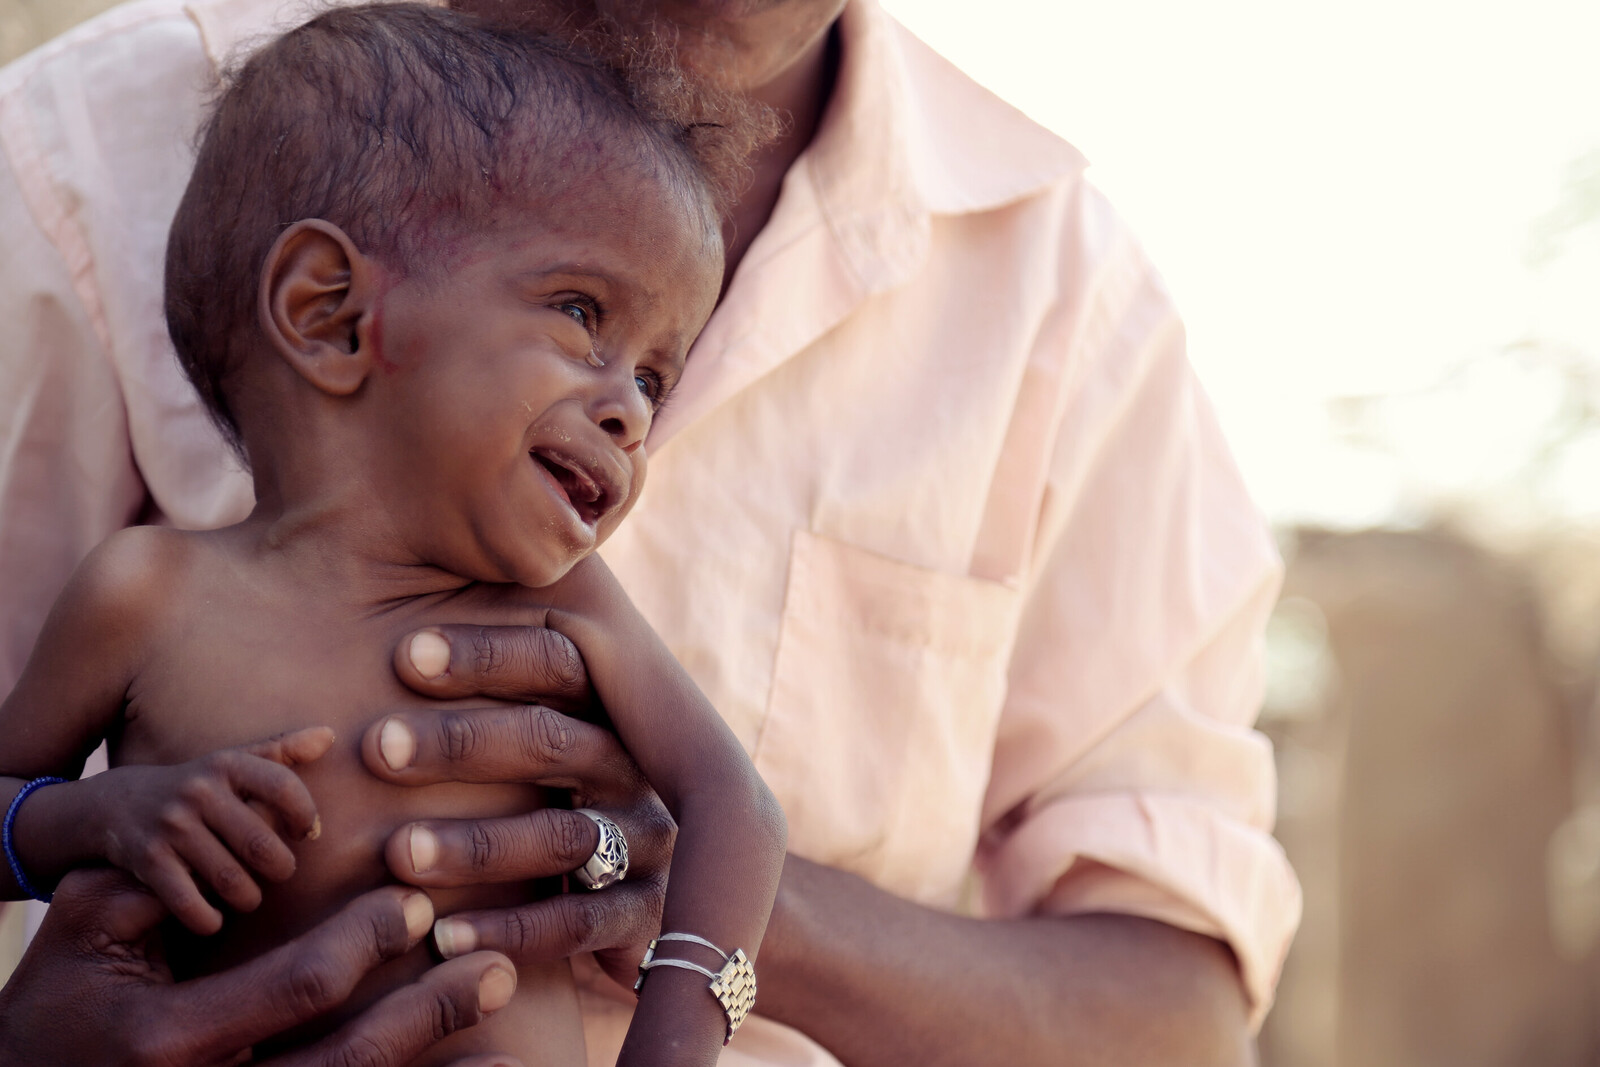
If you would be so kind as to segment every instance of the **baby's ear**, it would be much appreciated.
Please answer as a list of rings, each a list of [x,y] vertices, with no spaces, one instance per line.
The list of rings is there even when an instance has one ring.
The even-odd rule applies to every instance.
[[[281,234],[268,254],[262,273],[259,307],[261,326],[273,348],[308,382],[329,395],[346,396],[356,392],[371,371],[373,361],[368,336],[371,327],[375,278],[374,266],[339,227],[318,218],[294,223]]]

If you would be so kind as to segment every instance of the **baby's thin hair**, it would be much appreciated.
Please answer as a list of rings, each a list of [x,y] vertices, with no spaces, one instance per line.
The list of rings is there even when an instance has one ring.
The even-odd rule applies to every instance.
[[[775,122],[753,106],[685,78],[664,51],[589,33],[578,43],[423,3],[394,3],[330,9],[268,44],[228,74],[200,137],[195,168],[169,234],[165,276],[167,325],[182,366],[229,442],[242,452],[239,426],[227,396],[227,381],[255,337],[258,278],[270,247],[284,229],[302,219],[321,218],[339,226],[364,253],[405,275],[437,266],[454,238],[487,224],[506,201],[533,206],[577,187],[622,155],[703,201],[711,230],[746,178],[748,153],[772,132]]]

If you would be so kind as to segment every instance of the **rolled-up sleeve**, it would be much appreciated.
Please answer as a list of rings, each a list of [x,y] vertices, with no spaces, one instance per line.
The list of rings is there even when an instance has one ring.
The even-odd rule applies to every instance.
[[[1116,295],[1099,328],[1079,329],[1070,354],[1055,443],[997,743],[978,858],[986,910],[998,916],[1111,912],[1142,915],[1222,939],[1235,951],[1257,1023],[1264,1015],[1300,912],[1299,885],[1273,837],[1275,774],[1270,743],[1252,728],[1262,694],[1262,631],[1277,591],[1282,568],[1265,525],[1247,495],[1211,411],[1184,355],[1183,331],[1164,290],[1138,254],[1127,250],[1102,268],[1125,276],[1101,289]]]

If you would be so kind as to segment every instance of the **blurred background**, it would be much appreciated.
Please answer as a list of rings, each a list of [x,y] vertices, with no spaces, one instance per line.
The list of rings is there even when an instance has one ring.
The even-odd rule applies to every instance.
[[[1305,916],[1260,1046],[1267,1067],[1559,1067],[1600,1062],[1600,703],[1600,173],[1600,4],[1592,0],[1132,0],[968,5],[886,0],[899,17],[961,67],[1078,146],[1164,272],[1188,323],[1191,354],[1289,564],[1285,588],[1268,636],[1269,688],[1262,724],[1277,746],[1281,793],[1278,834],[1305,884]]]
[[[1260,1045],[1266,1067],[1562,1067],[1600,1063],[1600,549],[1600,3],[1590,0],[1121,0],[1106,2],[883,0],[907,25],[979,80],[1077,145],[1163,270],[1189,325],[1191,353],[1290,566],[1268,639],[1269,689],[1262,723],[1277,745],[1281,785],[1279,836],[1305,882],[1305,919]],[[107,7],[105,0],[0,0],[0,62]]]

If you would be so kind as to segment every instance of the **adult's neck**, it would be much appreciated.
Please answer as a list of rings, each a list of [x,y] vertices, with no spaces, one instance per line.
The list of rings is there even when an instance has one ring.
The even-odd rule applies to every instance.
[[[777,111],[784,120],[783,133],[752,158],[753,181],[732,208],[725,232],[726,262],[723,291],[753,239],[766,224],[776,204],[785,174],[816,135],[835,84],[839,67],[838,14],[831,23],[802,48],[795,58],[762,84],[743,88],[751,97]],[[596,0],[449,0],[451,7],[477,14],[510,20],[544,32],[558,32],[575,15],[579,23],[596,9]],[[727,40],[726,30],[715,27],[719,17],[711,13],[706,24],[689,23],[684,32],[693,33],[706,29],[713,40]],[[639,25],[648,26],[653,3],[623,3],[624,13],[644,20]],[[755,42],[734,47],[752,47],[757,58],[766,55],[765,43],[758,36]],[[775,21],[769,19],[767,26],[791,27],[774,8]],[[713,49],[713,58],[726,61],[750,56],[717,55]],[[741,33],[734,32],[732,40],[743,40]],[[837,1],[835,12],[843,7],[843,0]]]
[[[837,21],[775,78],[751,92],[752,98],[776,110],[785,121],[780,136],[758,152],[752,160],[753,180],[731,210],[725,233],[727,249],[723,293],[752,241],[771,217],[787,172],[816,135],[837,79],[839,56]]]

